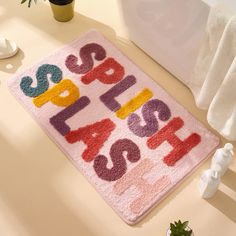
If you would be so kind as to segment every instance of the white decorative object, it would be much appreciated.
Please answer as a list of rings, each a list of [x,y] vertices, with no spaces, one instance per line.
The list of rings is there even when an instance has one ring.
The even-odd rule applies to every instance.
[[[199,108],[208,110],[207,120],[211,126],[227,139],[232,141],[236,140],[236,111],[235,107],[236,93],[235,72],[236,74],[236,16],[236,0],[180,0],[176,1],[172,0],[120,0],[125,22],[128,27],[128,31],[131,39],[148,54],[190,88],[195,98],[196,104]]]
[[[18,52],[18,48],[15,42],[11,41],[7,39],[3,38],[0,37],[0,59],[3,59],[8,58],[13,56]]]
[[[235,94],[236,86],[235,80],[236,66],[236,47],[235,43],[236,37],[236,16],[231,10],[219,5],[211,10],[208,21],[206,32],[206,36],[202,43],[202,45],[195,67],[192,78],[187,85],[191,90],[195,98],[196,104],[199,108],[208,110],[207,119],[210,125],[228,140],[236,140],[236,111],[235,107],[236,93]]]
[[[217,165],[213,165],[212,168],[205,171],[203,173],[200,179],[199,186],[200,194],[202,197],[203,198],[211,198],[216,192],[219,186],[220,182],[220,176],[219,171],[220,173],[221,169],[220,165],[216,164]]]
[[[230,143],[226,143],[224,147],[217,150],[214,155],[212,159],[212,167],[217,164],[220,165],[221,169],[220,173],[219,171],[220,176],[223,176],[228,168],[231,162],[232,162],[233,154],[234,156],[233,149],[233,145]]]
[[[222,4],[236,14],[236,0],[151,0],[120,0],[122,10],[124,18],[131,40],[133,41],[149,55],[184,83],[188,83],[191,78],[197,58],[201,43],[204,37],[210,9],[218,4]]]

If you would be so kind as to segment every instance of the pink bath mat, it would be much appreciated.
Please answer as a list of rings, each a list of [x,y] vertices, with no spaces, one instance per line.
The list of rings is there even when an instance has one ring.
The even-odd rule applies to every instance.
[[[162,199],[187,175],[206,158],[217,147],[219,140],[169,95],[97,31],[90,31],[79,39],[67,45],[44,59],[34,66],[10,80],[9,87],[12,93],[33,116],[51,139],[55,142],[71,161],[96,189],[110,206],[118,213],[123,220],[130,224],[136,223],[154,206]]]

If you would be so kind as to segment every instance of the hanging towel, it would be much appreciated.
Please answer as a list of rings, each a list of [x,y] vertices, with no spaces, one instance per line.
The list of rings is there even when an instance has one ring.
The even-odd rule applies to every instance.
[[[197,106],[202,109],[208,110],[207,118],[210,125],[220,133],[221,135],[230,140],[236,140],[236,57],[236,17],[228,10],[222,6],[216,6],[211,9],[207,25],[206,36],[201,47],[195,68],[194,70],[192,79],[187,84],[194,95]]]

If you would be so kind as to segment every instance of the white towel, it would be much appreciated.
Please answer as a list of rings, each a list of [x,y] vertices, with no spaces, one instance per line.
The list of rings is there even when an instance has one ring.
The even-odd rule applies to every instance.
[[[194,95],[198,107],[204,109],[208,109],[208,113],[207,117],[209,124],[221,134],[221,135],[230,140],[236,140],[236,57],[235,59],[236,51],[236,17],[230,12],[222,6],[218,6],[211,9],[209,16],[206,32],[206,36],[199,54],[193,75],[193,77],[188,84]]]

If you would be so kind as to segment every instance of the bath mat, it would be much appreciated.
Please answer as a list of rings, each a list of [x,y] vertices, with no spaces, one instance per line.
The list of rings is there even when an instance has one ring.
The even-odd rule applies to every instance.
[[[60,148],[96,189],[110,206],[129,224],[133,224],[137,222],[155,205],[162,199],[187,175],[215,149],[220,141],[169,95],[97,31],[93,30],[61,49],[55,52],[24,72],[16,76],[9,81],[9,88],[12,93],[33,116],[48,135]]]

